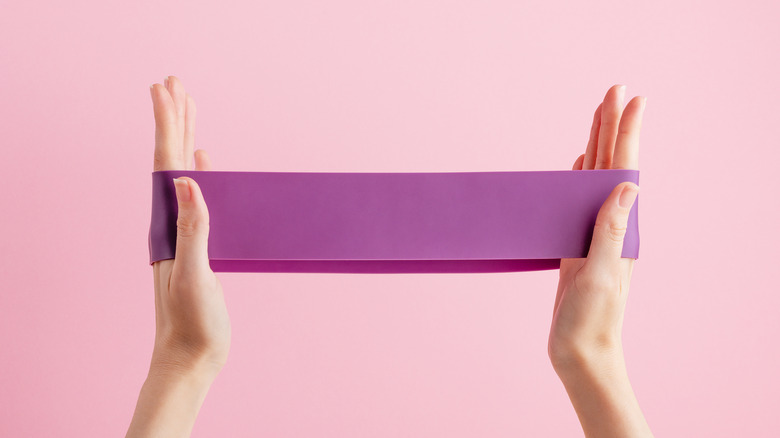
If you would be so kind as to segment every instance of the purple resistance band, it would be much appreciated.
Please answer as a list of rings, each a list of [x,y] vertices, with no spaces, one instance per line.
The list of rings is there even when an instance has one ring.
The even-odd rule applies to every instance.
[[[170,170],[152,172],[152,215],[149,236],[150,263],[175,257],[178,206],[172,177],[189,176],[199,184],[209,210],[210,222],[208,249],[210,266],[214,272],[408,273],[465,273],[526,271],[559,269],[561,258],[587,257],[597,213],[610,192],[624,180],[638,184],[639,170],[600,169],[596,170],[420,173],[365,173],[253,172]],[[621,257],[639,258],[638,198],[630,213]]]

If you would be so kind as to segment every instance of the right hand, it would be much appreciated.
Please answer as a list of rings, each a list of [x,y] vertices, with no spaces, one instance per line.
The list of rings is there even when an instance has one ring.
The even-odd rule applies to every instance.
[[[177,232],[175,259],[157,261],[153,265],[156,319],[156,333],[151,368],[151,372],[202,373],[214,377],[226,363],[230,345],[231,329],[221,284],[210,267],[207,248],[209,229],[209,213],[199,185],[190,177],[180,177],[175,180],[178,205]],[[154,170],[191,170],[194,154],[195,170],[211,170],[210,159],[204,150],[194,151],[195,103],[176,76],[169,76],[164,87],[154,83],[151,91],[156,125],[155,138]]]

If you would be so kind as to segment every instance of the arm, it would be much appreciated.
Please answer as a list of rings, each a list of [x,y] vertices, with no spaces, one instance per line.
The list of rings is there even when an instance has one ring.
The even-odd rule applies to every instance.
[[[621,336],[623,317],[628,294],[634,259],[621,257],[628,217],[639,191],[639,187],[628,181],[615,187],[603,204],[598,214],[587,258],[562,259],[559,282],[548,346],[548,351],[553,367],[564,385],[584,431],[586,437],[652,437],[652,433],[643,415],[629,380],[623,353]],[[642,97],[633,98],[623,111],[624,87],[615,85],[608,91],[603,102],[597,107],[586,152],[578,157],[572,170],[606,169],[611,168],[638,169],[639,132],[646,99]]]
[[[230,345],[231,329],[221,284],[210,267],[208,256],[209,214],[203,195],[196,181],[189,177],[174,178],[178,209],[175,259],[158,261],[153,264],[156,326],[154,349],[148,374],[140,392],[136,408],[126,437],[185,437],[189,436],[198,413],[212,383],[226,362]],[[164,87],[154,83],[151,89],[156,124],[154,170],[190,169],[193,155],[195,112],[194,100],[187,94],[178,78],[170,76]],[[209,158],[203,150],[194,152],[195,170],[210,170]]]
[[[601,358],[590,355],[582,354],[565,365],[557,365],[556,370],[569,396],[586,436],[599,437],[615,436],[622,437],[652,437],[652,433],[643,415],[630,383],[623,358],[622,352],[616,351],[610,355]]]
[[[141,389],[134,415],[128,431],[126,437],[189,437],[200,408],[215,377],[212,373],[200,371],[181,372],[151,368]]]

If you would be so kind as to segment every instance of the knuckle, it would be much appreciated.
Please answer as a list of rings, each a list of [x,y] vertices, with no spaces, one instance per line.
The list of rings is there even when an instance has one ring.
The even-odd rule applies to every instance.
[[[155,153],[154,155],[153,168],[156,170],[162,170],[164,161],[160,153]]]
[[[601,221],[595,226],[601,229],[602,235],[611,242],[617,244],[622,244],[627,231],[627,226],[620,221],[613,219]]]
[[[595,166],[598,168],[610,168],[613,161],[609,158],[601,157],[597,157],[595,162]]]
[[[610,240],[617,244],[622,244],[627,231],[627,227],[622,224],[611,224],[608,229],[609,230],[607,234]]]
[[[206,230],[207,232],[209,226],[208,221],[204,221],[187,216],[180,216],[177,220],[177,230],[178,236],[183,237],[191,237],[195,235],[202,230]]]

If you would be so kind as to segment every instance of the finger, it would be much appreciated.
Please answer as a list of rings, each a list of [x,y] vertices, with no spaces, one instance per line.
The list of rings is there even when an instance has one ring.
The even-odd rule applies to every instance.
[[[210,269],[208,255],[209,213],[199,185],[191,178],[187,177],[174,178],[178,207],[176,251],[175,249],[174,270],[181,272],[186,278],[197,272],[203,272]]]
[[[164,310],[161,297],[162,293],[161,276],[160,272],[161,266],[160,261],[158,261],[153,263],[154,292],[155,296],[155,326],[158,330],[161,326],[161,316]]]
[[[194,139],[196,115],[196,109],[194,100],[188,92],[185,95],[186,104],[185,115],[184,142],[184,146],[183,150],[186,168],[188,170],[192,168],[193,164]]]
[[[209,157],[205,150],[201,149],[195,151],[195,170],[210,171],[212,168],[211,162]]]
[[[598,213],[590,246],[584,268],[593,269],[597,272],[614,274],[620,272],[624,237],[626,233],[629,213],[640,188],[632,182],[623,182],[616,186],[603,204]]]
[[[585,158],[583,164],[582,169],[586,170],[590,170],[594,169],[599,136],[599,132],[603,102],[598,105],[596,110],[595,110],[589,139],[586,148]]]
[[[625,85],[615,85],[608,90],[605,97],[602,108],[601,123],[599,130],[599,136],[594,169],[607,169],[611,168],[615,143],[616,139],[623,107],[623,98],[625,94]]]
[[[622,114],[619,126],[615,147],[612,165],[611,169],[639,169],[638,159],[639,149],[639,139],[646,98],[639,96],[635,96],[627,105]]]
[[[186,165],[186,155],[183,147],[184,143],[184,132],[186,124],[186,94],[182,83],[176,76],[168,76],[167,87],[175,106],[176,114],[176,121],[178,140],[176,151],[180,155],[183,165]],[[186,170],[189,168],[182,168]]]
[[[582,170],[583,168],[583,164],[586,154],[581,154],[577,159],[574,164],[572,168],[572,170]]]
[[[180,154],[177,150],[178,133],[177,133],[175,105],[170,95],[165,87],[157,83],[153,84],[151,93],[152,97],[155,122],[155,140],[154,163],[154,170],[175,170],[182,169],[182,164]]]
[[[173,258],[154,262],[153,265],[153,272],[155,296],[155,304],[156,326],[160,327],[164,322],[163,314],[164,316],[166,311],[165,299],[163,298],[169,289],[171,274],[174,262]]]

